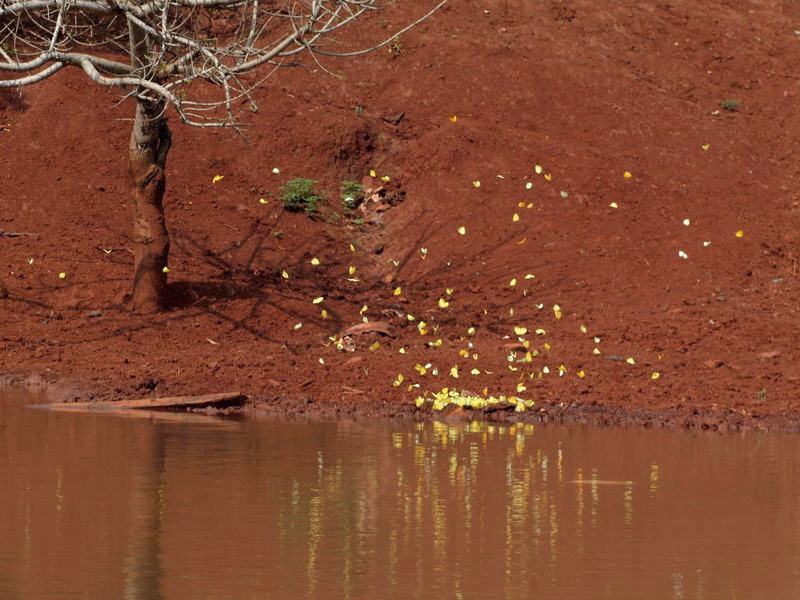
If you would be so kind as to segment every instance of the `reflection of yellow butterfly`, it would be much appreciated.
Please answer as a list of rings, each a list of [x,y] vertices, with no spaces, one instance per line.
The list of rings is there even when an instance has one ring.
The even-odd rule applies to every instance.
[[[544,177],[547,181],[551,181],[552,177],[552,175],[550,174],[545,174]]]
[[[213,179],[212,178],[212,183],[216,183],[224,178],[224,176],[222,175],[215,175]]]
[[[706,144],[702,146],[703,151],[704,150],[708,150],[710,148],[710,144]]]
[[[454,123],[457,122],[457,116],[453,115],[455,116],[450,117],[449,120]]]
[[[476,180],[477,181],[473,181],[472,184],[475,188],[479,188],[481,185],[480,181]]]
[[[442,298],[440,298],[438,302],[439,307],[443,309],[449,307],[450,303]]]

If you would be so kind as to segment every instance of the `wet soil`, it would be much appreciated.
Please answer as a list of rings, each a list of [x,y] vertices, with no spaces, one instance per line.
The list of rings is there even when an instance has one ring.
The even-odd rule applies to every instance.
[[[175,144],[168,163],[167,215],[172,241],[172,309],[160,315],[131,315],[125,305],[133,263],[125,156],[132,106],[73,71],[21,92],[0,91],[0,151],[3,155],[0,278],[9,295],[0,299],[0,371],[59,381],[62,399],[100,400],[241,390],[254,401],[247,410],[277,413],[428,416],[413,399],[445,387],[525,397],[537,403],[523,418],[738,429],[800,430],[797,350],[798,166],[798,80],[800,7],[777,0],[757,4],[682,0],[669,3],[487,0],[454,3],[402,39],[400,50],[327,65],[341,79],[308,69],[285,69],[258,93],[262,111],[250,118],[249,145],[232,133],[200,131],[174,125]],[[348,218],[338,199],[342,180],[360,180],[372,170],[389,178],[384,199]],[[279,188],[295,176],[316,179],[329,198],[316,218],[283,210]],[[341,333],[365,319],[388,324],[390,336],[372,331],[341,340]],[[405,3],[384,22],[390,30],[409,18],[415,3]]]

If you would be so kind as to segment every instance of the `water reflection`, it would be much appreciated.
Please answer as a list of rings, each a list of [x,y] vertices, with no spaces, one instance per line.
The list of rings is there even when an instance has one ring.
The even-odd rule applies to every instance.
[[[795,438],[691,435],[660,432],[480,424],[275,423],[209,420],[178,422],[63,414],[21,409],[22,399],[5,397],[0,402],[0,598],[389,598],[555,598],[729,598],[798,596],[800,453]]]

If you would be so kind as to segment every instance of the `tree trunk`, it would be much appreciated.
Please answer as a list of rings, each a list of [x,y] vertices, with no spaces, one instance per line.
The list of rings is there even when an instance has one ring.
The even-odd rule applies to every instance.
[[[129,150],[129,171],[131,179],[133,202],[133,237],[135,245],[135,265],[132,304],[132,310],[136,312],[156,312],[164,308],[166,294],[168,257],[170,245],[169,236],[165,223],[163,200],[166,183],[165,171],[167,155],[171,145],[171,135],[164,113],[163,103],[138,99]]]

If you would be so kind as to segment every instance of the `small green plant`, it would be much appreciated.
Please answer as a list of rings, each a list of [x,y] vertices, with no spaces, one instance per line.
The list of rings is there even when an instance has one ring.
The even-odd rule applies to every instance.
[[[280,240],[281,239],[283,234],[282,230],[276,230],[278,231],[274,231],[272,234],[275,238]]]
[[[757,400],[762,401],[763,401],[767,400],[768,394],[767,390],[765,389],[761,389],[757,394]]]
[[[354,181],[345,180],[340,187],[340,196],[342,200],[342,205],[346,214],[358,208],[364,199],[363,185]]]
[[[364,107],[360,105],[355,107],[355,114],[360,117],[362,117],[364,114]]]
[[[287,210],[294,212],[304,212],[308,215],[313,215],[317,210],[322,199],[315,187],[318,182],[314,180],[300,178],[296,178],[287,182],[279,191],[281,192],[280,199]]]
[[[723,109],[732,112],[736,112],[742,101],[738,99],[728,99],[719,102],[719,106]]]

